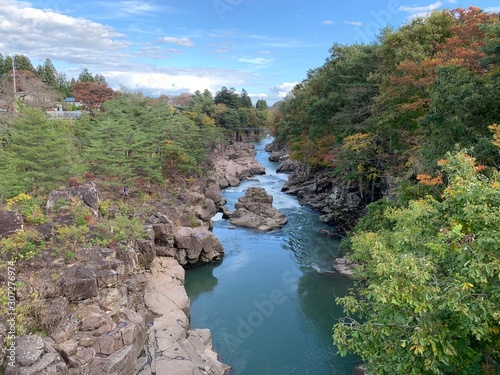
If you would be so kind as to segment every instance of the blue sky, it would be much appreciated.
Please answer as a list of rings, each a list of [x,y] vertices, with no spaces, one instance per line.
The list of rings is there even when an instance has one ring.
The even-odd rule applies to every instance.
[[[76,78],[83,68],[105,76],[110,86],[117,89],[122,85],[131,90],[138,90],[147,95],[176,95],[180,93],[208,89],[214,93],[223,86],[235,88],[239,93],[244,87],[254,100],[265,99],[270,105],[282,98],[297,83],[305,78],[308,70],[321,66],[329,54],[328,50],[335,42],[345,44],[373,42],[379,30],[387,25],[397,27],[417,16],[423,16],[436,9],[478,6],[488,11],[500,11],[499,1],[479,0],[473,3],[456,0],[431,1],[413,0],[354,1],[300,0],[277,1],[239,0],[102,1],[40,0],[34,1],[0,0],[0,52],[5,55],[26,54],[36,66],[49,57],[58,70]]]

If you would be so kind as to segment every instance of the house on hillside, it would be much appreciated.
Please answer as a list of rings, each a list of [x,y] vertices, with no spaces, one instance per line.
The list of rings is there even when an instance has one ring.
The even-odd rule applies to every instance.
[[[73,97],[68,97],[64,99],[65,107],[66,108],[70,108],[74,109],[79,108],[83,105],[81,102],[75,101],[77,100]]]
[[[43,92],[37,92],[33,91],[31,92],[18,92],[18,96],[22,99],[25,104],[42,108],[47,111],[62,111],[62,104],[55,99],[50,93],[42,91]]]

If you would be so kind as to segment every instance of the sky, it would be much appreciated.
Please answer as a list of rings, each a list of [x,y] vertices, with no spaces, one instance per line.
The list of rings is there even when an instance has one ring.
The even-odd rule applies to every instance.
[[[35,67],[49,57],[59,73],[66,73],[68,78],[77,78],[84,67],[92,73],[104,75],[109,85],[116,90],[122,87],[156,97],[163,94],[173,96],[183,93],[208,89],[214,94],[224,86],[240,92],[244,87],[254,102],[262,98],[271,105],[280,100],[298,83],[306,78],[308,71],[324,64],[333,43],[348,44],[374,42],[381,29],[387,26],[398,27],[416,17],[424,17],[433,10],[442,9],[466,8],[473,4],[487,11],[500,12],[499,1],[477,0],[473,3],[459,0],[426,1],[422,0],[291,0],[284,1],[260,0],[129,0],[111,1],[97,0],[85,1],[63,0],[0,0],[0,54],[7,55],[23,54],[29,57]]]

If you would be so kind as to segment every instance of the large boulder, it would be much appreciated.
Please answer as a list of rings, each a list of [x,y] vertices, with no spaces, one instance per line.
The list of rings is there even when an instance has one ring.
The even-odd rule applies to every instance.
[[[174,235],[174,244],[176,251],[176,257],[181,265],[201,263],[204,263],[217,260],[221,258],[224,252],[222,245],[218,239],[206,228],[176,227]]]
[[[20,336],[15,339],[16,347],[16,361],[22,366],[30,366],[34,364],[41,357],[44,352],[44,343],[41,337],[37,335],[32,335],[30,336]]]
[[[60,190],[54,190],[49,193],[46,205],[46,211],[49,212],[53,211],[56,206],[61,204],[61,202],[70,202],[75,198],[82,201],[91,211],[96,218],[99,214],[99,204],[102,199],[101,194],[97,185],[94,181],[77,187],[73,187]]]
[[[252,187],[247,190],[245,196],[239,198],[237,203],[235,205],[236,210],[231,215],[230,220],[233,225],[248,227],[266,231],[280,228],[287,223],[287,219],[285,215],[274,207],[272,207],[273,197],[267,193],[265,189],[260,187]]]
[[[67,269],[66,272],[64,284],[64,291],[67,298],[70,302],[83,300],[97,296],[99,291],[98,286],[97,276],[93,269],[81,264],[75,264],[75,265]]]
[[[4,210],[0,210],[0,239],[5,238],[23,229],[24,222],[21,214],[16,211]]]

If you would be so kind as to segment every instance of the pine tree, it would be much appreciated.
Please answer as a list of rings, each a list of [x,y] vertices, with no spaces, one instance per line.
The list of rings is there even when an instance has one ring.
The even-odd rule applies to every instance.
[[[68,122],[49,120],[41,109],[26,107],[15,119],[11,125],[12,132],[10,143],[3,152],[2,158],[9,161],[9,167],[5,169],[9,174],[16,173],[17,181],[11,189],[10,193],[21,192],[28,192],[32,190],[43,191],[57,187],[63,181],[72,175],[75,169],[74,159],[75,153],[71,139],[71,133],[68,128]]]

